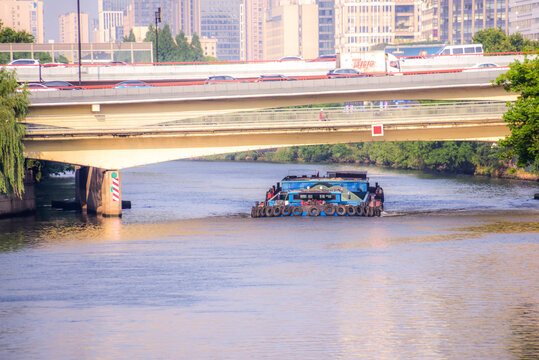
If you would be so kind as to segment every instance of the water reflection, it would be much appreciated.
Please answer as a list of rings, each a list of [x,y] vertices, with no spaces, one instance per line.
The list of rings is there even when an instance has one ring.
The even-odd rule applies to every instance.
[[[105,358],[272,359],[534,359],[539,348],[538,297],[539,206],[527,200],[528,187],[507,183],[469,188],[451,179],[415,177],[382,170],[372,177],[380,177],[393,211],[403,215],[377,218],[310,218],[250,219],[246,212],[287,165],[191,163],[179,162],[170,166],[158,165],[131,170],[124,178],[124,189],[135,206],[121,218],[101,218],[47,209],[30,218],[0,221],[0,358]],[[520,206],[510,209],[499,201],[507,197],[501,189],[511,190]],[[172,174],[163,186],[150,193],[146,184],[158,184],[164,168]],[[419,199],[420,206],[410,202],[409,192],[429,194]]]

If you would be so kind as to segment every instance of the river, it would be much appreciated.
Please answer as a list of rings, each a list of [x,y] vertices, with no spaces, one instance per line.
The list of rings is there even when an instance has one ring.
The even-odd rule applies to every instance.
[[[328,166],[227,162],[175,161],[121,171],[123,198],[132,201],[133,209],[125,210],[122,218],[101,218],[60,211],[42,205],[35,216],[0,221],[0,359],[539,359],[539,202],[532,197],[539,189],[538,183],[455,176],[444,176],[367,167],[371,182],[379,182],[386,192],[385,212],[381,218],[249,218],[253,201],[262,200],[268,187],[295,169],[326,171]],[[74,177],[64,175],[45,182],[38,195],[40,204],[74,196]],[[338,168],[358,170],[353,165]]]

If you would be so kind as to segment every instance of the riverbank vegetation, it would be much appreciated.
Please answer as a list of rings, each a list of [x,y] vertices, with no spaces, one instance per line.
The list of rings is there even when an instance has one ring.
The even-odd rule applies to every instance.
[[[439,142],[433,141],[412,141],[408,142],[376,142],[292,147],[262,151],[254,151],[212,156],[205,159],[212,160],[261,161],[285,163],[313,163],[344,164],[351,163],[384,166],[398,169],[421,170],[491,176],[492,177],[505,177],[533,179],[539,178],[536,174],[529,173],[522,170],[517,170],[510,160],[498,158],[503,150],[494,143],[454,141]]]
[[[24,148],[22,141],[26,131],[26,127],[19,122],[24,119],[28,111],[29,102],[26,90],[18,93],[17,89],[19,85],[17,82],[15,73],[2,68],[0,71],[0,194],[14,194],[20,197],[24,190],[25,160],[23,152]]]
[[[508,104],[509,108],[503,117],[508,126],[511,131],[511,135],[500,141],[499,144],[504,150],[502,157],[509,159],[515,158],[517,166],[522,168],[527,167],[531,167],[534,172],[539,173],[539,57],[531,58],[526,57],[523,62],[516,61],[510,65],[510,70],[496,79],[496,83],[503,86],[506,91],[511,92],[519,93],[516,103]]]

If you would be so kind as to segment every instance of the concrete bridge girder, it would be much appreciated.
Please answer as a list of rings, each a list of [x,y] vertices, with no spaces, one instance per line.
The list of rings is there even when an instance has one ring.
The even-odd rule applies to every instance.
[[[320,124],[299,129],[290,128],[227,130],[201,131],[181,131],[173,133],[142,133],[131,136],[75,136],[67,140],[60,136],[30,138],[25,141],[25,153],[26,157],[111,169],[121,169],[159,162],[233,152],[293,146],[378,141],[445,140],[468,140],[491,141],[502,138],[510,132],[501,119],[492,119],[465,123],[455,121],[449,122],[386,124],[384,128],[384,136],[372,137],[370,123],[355,126],[334,124]]]

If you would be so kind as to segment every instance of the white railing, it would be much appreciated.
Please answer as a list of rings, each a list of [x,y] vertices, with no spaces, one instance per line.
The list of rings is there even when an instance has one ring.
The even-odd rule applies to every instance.
[[[285,128],[296,129],[324,126],[338,126],[343,127],[376,123],[387,124],[406,124],[415,123],[420,124],[452,121],[461,123],[480,120],[501,120],[507,109],[505,102],[472,101],[462,102],[422,104],[409,102],[392,105],[376,103],[357,104],[340,107],[319,108],[313,107],[271,109],[249,112],[242,112],[194,117],[185,119],[179,114],[160,114],[153,119],[151,114],[116,114],[92,116],[87,114],[73,115],[60,119],[55,116],[34,116],[25,121],[28,128],[27,134],[33,136],[46,135],[75,135],[83,133],[100,134],[135,134],[143,132],[207,131],[229,129],[266,129]],[[319,120],[321,111],[323,120]]]

